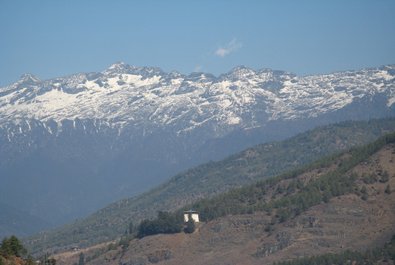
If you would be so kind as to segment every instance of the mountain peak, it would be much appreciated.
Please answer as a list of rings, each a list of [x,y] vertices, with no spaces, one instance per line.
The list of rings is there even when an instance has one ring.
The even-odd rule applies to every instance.
[[[19,80],[20,83],[30,82],[37,83],[41,81],[39,78],[34,75],[30,73],[26,73],[22,75],[21,76]]]
[[[116,62],[110,65],[106,70],[115,71],[124,69],[128,67],[129,65],[121,61],[117,61],[119,62]]]
[[[244,65],[240,65],[235,67],[231,70],[231,72],[246,71],[253,71],[252,69]]]
[[[254,70],[243,65],[239,65],[241,66],[234,67],[231,71],[226,74],[228,76],[232,76],[236,78],[248,77],[249,76],[255,74],[255,72]]]
[[[156,67],[148,67],[150,66],[141,67],[130,65],[120,61],[113,64],[105,70],[102,72],[105,74],[139,74],[144,76],[161,75],[165,73],[160,68]]]

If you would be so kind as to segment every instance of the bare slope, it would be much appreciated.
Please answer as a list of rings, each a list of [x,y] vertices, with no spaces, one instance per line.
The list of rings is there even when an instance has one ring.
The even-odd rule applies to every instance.
[[[156,235],[130,241],[127,248],[118,247],[112,250],[96,248],[85,252],[87,264],[246,264],[268,264],[300,257],[330,253],[339,253],[345,250],[363,251],[383,246],[385,242],[390,240],[395,231],[395,192],[389,192],[387,186],[395,187],[395,134],[386,144],[380,143],[358,151],[349,152],[327,161],[316,164],[308,170],[293,177],[288,176],[264,182],[231,192],[212,200],[212,204],[219,201],[226,205],[226,201],[232,199],[243,205],[257,206],[253,213],[238,215],[225,214],[221,217],[200,224],[194,234]],[[292,199],[300,197],[306,192],[313,197],[319,192],[322,201],[307,207],[303,211],[281,219],[283,209],[295,209],[295,205],[300,205]],[[338,172],[348,185],[325,200],[324,195],[327,188],[321,185],[327,182],[331,189],[336,186],[329,177],[333,177],[337,181]],[[59,264],[74,264],[78,255],[67,256],[59,255]],[[263,194],[259,201],[246,201],[242,199],[251,198],[258,194]],[[304,185],[293,189],[289,189],[293,181],[298,181]],[[250,189],[251,196],[243,195],[243,189]],[[272,208],[264,207],[260,209],[259,205],[272,205]],[[311,187],[321,187],[317,190],[311,190]],[[211,205],[212,210],[217,206]],[[284,188],[282,193],[280,187]]]

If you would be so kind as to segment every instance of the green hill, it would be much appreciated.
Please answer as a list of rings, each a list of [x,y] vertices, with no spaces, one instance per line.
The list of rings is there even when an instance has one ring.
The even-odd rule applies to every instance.
[[[106,244],[82,250],[86,259],[86,264],[165,264],[169,265],[186,264],[200,265],[207,264],[283,264],[394,264],[395,256],[394,234],[395,202],[395,193],[392,189],[395,185],[395,132],[386,135],[371,143],[320,159],[301,168],[293,170],[281,175],[228,191],[210,198],[199,200],[192,204],[171,213],[159,213],[157,219],[150,222],[159,228],[158,233],[151,233],[139,236],[145,220],[139,225],[137,237],[125,237],[117,244]],[[196,229],[192,234],[179,231],[160,231],[170,224],[182,223],[182,210],[191,208],[198,211],[202,222],[196,224]],[[66,265],[76,263],[79,254],[70,252],[55,256]]]
[[[111,240],[122,235],[132,221],[135,224],[145,218],[151,218],[160,210],[172,211],[201,199],[211,197],[233,188],[238,187],[281,174],[294,168],[303,166],[322,157],[356,146],[368,143],[389,132],[395,131],[395,119],[374,120],[367,122],[347,122],[318,128],[298,135],[285,141],[263,144],[246,150],[221,161],[208,163],[178,174],[165,183],[154,189],[139,196],[116,202],[84,219],[48,232],[42,233],[25,240],[27,246],[35,252],[44,251],[59,251],[67,249],[77,244],[82,247],[97,243]]]
[[[311,164],[303,168],[296,169],[276,177],[260,181],[255,184],[234,189],[209,199],[203,199],[185,208],[184,210],[191,208],[201,213],[203,221],[209,221],[223,216],[240,214],[253,213],[259,211],[266,211],[269,215],[272,211],[276,211],[274,222],[283,222],[300,214],[309,208],[322,202],[328,202],[331,198],[350,193],[354,193],[362,197],[366,193],[355,188],[358,177],[366,184],[372,184],[376,182],[386,183],[390,177],[388,172],[379,168],[377,176],[370,175],[360,176],[354,172],[350,173],[351,170],[385,146],[391,144],[395,143],[395,133],[391,133],[365,146],[352,149],[342,154],[326,157]],[[302,177],[307,171],[310,177]],[[363,171],[362,175],[367,173]]]

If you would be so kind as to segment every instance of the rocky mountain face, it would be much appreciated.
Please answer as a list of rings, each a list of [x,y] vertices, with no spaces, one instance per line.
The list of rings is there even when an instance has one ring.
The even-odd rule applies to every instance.
[[[15,83],[0,89],[0,190],[0,200],[4,205],[24,211],[54,226],[87,214],[111,201],[142,192],[179,171],[206,161],[218,159],[257,143],[282,139],[315,126],[350,119],[357,120],[391,116],[395,115],[395,64],[377,68],[300,77],[290,73],[265,69],[257,71],[244,67],[237,67],[228,73],[217,77],[204,73],[194,73],[186,76],[176,72],[166,73],[157,68],[137,67],[118,62],[101,73],[85,73],[42,81],[28,73]]]

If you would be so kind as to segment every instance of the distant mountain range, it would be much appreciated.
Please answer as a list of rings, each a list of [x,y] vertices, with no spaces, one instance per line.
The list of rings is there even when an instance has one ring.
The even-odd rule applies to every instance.
[[[157,68],[131,66],[123,63],[118,63],[99,73],[84,73],[42,81],[32,75],[25,75],[15,83],[0,89],[0,202],[8,206],[44,220],[51,227],[88,214],[112,201],[137,194],[154,186],[180,171],[201,163],[222,158],[254,144],[283,139],[316,126],[346,120],[362,120],[393,116],[395,112],[395,64],[375,68],[301,77],[290,73],[265,69],[257,71],[244,67],[238,67],[227,73],[216,77],[206,73],[196,73],[186,76],[176,72],[166,73]]]

